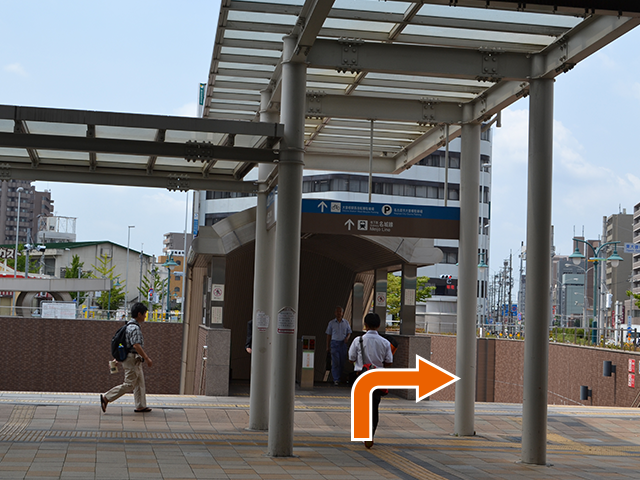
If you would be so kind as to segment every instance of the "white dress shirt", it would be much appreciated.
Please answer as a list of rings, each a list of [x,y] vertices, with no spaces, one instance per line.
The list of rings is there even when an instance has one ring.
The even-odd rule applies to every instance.
[[[362,371],[363,363],[371,363],[378,368],[384,368],[384,363],[393,363],[393,357],[390,342],[381,336],[374,330],[369,330],[362,336],[362,340],[366,357],[364,362],[363,361],[360,343],[360,338],[354,339],[349,350],[349,360],[355,362],[354,371]]]

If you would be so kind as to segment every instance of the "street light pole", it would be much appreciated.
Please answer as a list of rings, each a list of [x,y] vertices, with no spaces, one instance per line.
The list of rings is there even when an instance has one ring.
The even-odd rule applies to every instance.
[[[128,226],[128,232],[127,249],[126,262],[126,266],[125,293],[125,310],[128,306],[128,293],[129,295],[128,284],[129,260],[130,238],[130,234],[131,228],[135,228],[135,226]]]
[[[16,235],[14,255],[14,279],[17,278],[18,262],[18,251],[19,233],[20,211],[21,192],[25,191],[23,187],[18,187],[16,191],[18,192],[17,220],[16,223]],[[14,290],[13,295],[13,311],[15,315],[16,293]]]
[[[173,260],[172,253],[170,253],[168,258],[162,266],[167,267],[167,308],[166,312],[167,318],[169,318],[170,306],[170,268],[179,265]]]
[[[613,268],[615,268],[623,258],[618,255],[616,246],[621,241],[612,241],[604,243],[596,249],[588,242],[578,238],[573,238],[574,241],[583,243],[589,247],[595,256],[588,260],[594,262],[594,287],[593,310],[594,319],[595,319],[597,323],[596,327],[599,332],[602,327],[602,322],[599,311],[599,301],[598,297],[601,289],[599,271],[599,263],[603,261],[610,261]],[[579,265],[585,257],[579,250],[576,244],[574,252],[568,257],[571,258],[574,265]],[[614,253],[606,259],[599,257],[600,252],[608,245],[614,245]],[[585,278],[586,276],[586,268],[585,270]]]
[[[18,277],[17,276],[18,264],[18,253],[19,233],[20,211],[21,194],[25,189],[22,187],[18,187],[16,191],[18,192],[18,201],[17,212],[16,231],[15,248],[14,257],[14,278]]]

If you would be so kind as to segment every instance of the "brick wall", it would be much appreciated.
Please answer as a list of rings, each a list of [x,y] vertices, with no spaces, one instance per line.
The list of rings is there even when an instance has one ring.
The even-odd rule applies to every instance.
[[[635,360],[635,368],[634,375],[640,375],[640,352],[633,352],[591,347],[581,347],[567,344],[551,343],[549,349],[548,403],[558,405],[585,405],[630,407],[640,392],[640,385],[629,387],[629,360]],[[479,339],[477,348],[478,356],[477,400],[505,403],[522,403],[524,378],[524,341],[499,339]],[[431,362],[455,374],[456,337],[431,335]],[[450,386],[429,397],[435,400],[454,400],[455,386]],[[609,377],[603,377],[603,361],[611,361],[617,368],[617,373]],[[580,401],[580,385],[588,386],[592,391],[592,398],[586,401]]]
[[[0,317],[0,330],[4,344],[0,349],[0,364],[2,371],[0,378],[0,390],[13,391],[90,392],[104,392],[123,381],[122,367],[119,373],[110,375],[108,364],[110,358],[110,341],[122,322],[114,321],[45,319],[33,318]],[[146,388],[148,394],[179,394],[183,324],[150,322],[142,325],[146,351],[155,364],[152,368],[145,367]]]
[[[456,365],[456,337],[451,335],[431,335],[431,362],[452,373],[455,373]],[[429,398],[442,401],[454,401],[455,385],[452,385],[437,392]]]

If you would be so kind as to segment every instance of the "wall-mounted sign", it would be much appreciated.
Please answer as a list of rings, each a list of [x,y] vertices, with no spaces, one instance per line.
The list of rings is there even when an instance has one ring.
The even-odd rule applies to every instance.
[[[318,199],[302,199],[302,233],[309,233],[352,234],[374,236],[387,236],[448,239],[459,239],[459,234],[460,207],[454,207],[411,205],[393,205],[374,203],[350,202],[342,202]]]
[[[290,307],[284,307],[278,312],[277,319],[277,333],[282,334],[294,334],[296,325],[297,315],[296,311]]]
[[[211,300],[214,301],[224,301],[224,285],[218,284],[212,284],[211,296]]]
[[[255,316],[256,320],[256,327],[260,332],[264,332],[268,330],[270,319],[269,315],[264,312],[260,311],[257,311]]]

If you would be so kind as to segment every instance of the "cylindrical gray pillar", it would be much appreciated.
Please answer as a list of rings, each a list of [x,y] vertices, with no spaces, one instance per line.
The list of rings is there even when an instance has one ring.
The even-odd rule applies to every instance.
[[[400,316],[401,320],[400,329],[400,334],[415,336],[416,322],[415,318],[416,304],[417,278],[417,265],[403,264],[401,274],[401,305]]]
[[[375,277],[374,300],[374,312],[380,316],[381,320],[381,325],[379,329],[379,333],[384,333],[386,330],[387,302],[388,273],[386,269],[376,269],[374,273]]]
[[[291,456],[293,452],[293,433],[297,323],[300,256],[300,240],[304,135],[306,80],[306,64],[289,61],[296,43],[296,37],[285,37],[283,55],[281,121],[284,125],[284,134],[281,144],[278,184],[277,225],[275,260],[274,318],[276,329],[272,345],[272,381],[270,397],[269,418],[268,456]]]
[[[456,384],[455,403],[454,434],[469,436],[475,434],[474,421],[474,408],[476,389],[476,333],[475,324],[477,297],[478,233],[478,216],[479,210],[478,201],[481,127],[479,124],[462,125],[460,172],[460,230],[458,268],[457,336],[456,347],[456,374],[460,379]]]
[[[526,318],[525,343],[522,445],[522,459],[523,463],[546,464],[548,365],[550,306],[549,290],[551,253],[552,173],[553,125],[553,79],[537,79],[530,82],[529,146],[528,169],[527,246]]]
[[[256,430],[268,430],[271,347],[273,321],[274,248],[274,231],[267,231],[267,202],[268,192],[265,181],[274,167],[267,164],[259,164],[259,191],[257,195],[254,279],[252,330],[249,429]],[[279,116],[277,111],[270,111],[268,103],[272,94],[271,90],[262,91],[260,118],[262,122],[277,122]]]

